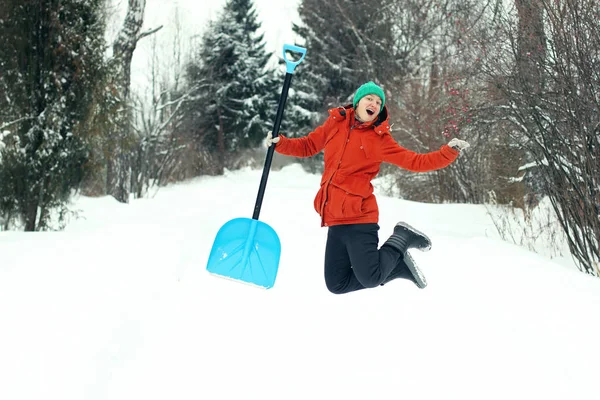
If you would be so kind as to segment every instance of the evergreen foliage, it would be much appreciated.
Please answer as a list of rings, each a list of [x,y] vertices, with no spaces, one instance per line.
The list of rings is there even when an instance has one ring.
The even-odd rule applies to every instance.
[[[221,168],[225,166],[227,154],[256,146],[261,142],[273,119],[276,108],[273,93],[277,90],[273,72],[267,66],[270,54],[266,52],[252,0],[229,0],[217,20],[211,22],[203,37],[199,50],[187,69],[188,85],[198,87],[194,100],[188,103],[187,128],[195,132],[200,143],[210,152],[218,154]]]
[[[0,69],[0,131],[3,135],[0,150],[0,218],[6,226],[12,219],[21,222],[27,231],[47,228],[51,217],[51,210],[65,211],[65,204],[72,191],[78,187],[87,155],[86,145],[82,139],[82,129],[93,101],[93,85],[102,68],[104,48],[104,22],[99,11],[104,0],[65,0],[60,2],[45,0],[5,0],[0,9]]]
[[[310,49],[302,66],[302,72],[298,77],[300,82],[298,87],[313,89],[305,92],[310,95],[307,99],[316,97],[320,102],[318,110],[314,108],[316,104],[306,103],[308,111],[320,111],[324,108],[333,107],[349,103],[355,90],[362,84],[370,80],[380,81],[379,77],[384,75],[382,69],[386,64],[382,61],[392,56],[392,25],[384,16],[390,14],[383,11],[391,0],[376,0],[366,3],[349,0],[341,0],[333,2],[323,2],[319,0],[303,0],[299,7],[300,24],[294,26],[293,31],[304,39],[306,47]]]
[[[326,109],[323,105],[323,100],[320,94],[316,89],[316,85],[312,85],[309,77],[310,71],[306,72],[304,69],[306,61],[303,61],[300,67],[295,70],[291,85],[281,126],[281,132],[288,137],[301,137],[311,132],[318,124],[322,122],[326,116]],[[284,78],[282,75],[281,79],[282,83]],[[311,50],[307,50],[307,53]],[[280,94],[278,94],[277,100]]]

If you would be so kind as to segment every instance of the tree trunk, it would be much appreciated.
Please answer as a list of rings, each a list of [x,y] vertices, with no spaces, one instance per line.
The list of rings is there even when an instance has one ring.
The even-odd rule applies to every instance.
[[[538,93],[542,90],[543,80],[543,67],[546,56],[546,42],[544,30],[543,13],[543,6],[540,0],[515,0],[515,4],[518,12],[518,45],[517,66],[526,88],[533,93]]]
[[[109,139],[110,143],[108,148],[114,150],[108,155],[107,176],[107,192],[120,202],[128,203],[129,199],[131,170],[130,161],[130,140],[132,132],[132,122],[131,111],[129,107],[131,74],[131,61],[140,36],[140,31],[143,23],[146,0],[129,0],[127,13],[122,27],[117,38],[113,44],[113,59],[115,70],[113,85],[117,94],[117,100],[120,104],[117,114],[114,129]]]
[[[27,207],[25,218],[25,226],[24,230],[28,232],[33,232],[36,230],[37,210],[38,212],[37,202],[33,201],[30,201]]]
[[[219,174],[223,175],[225,166],[225,148],[224,131],[222,114],[219,108],[217,110],[219,122],[218,140],[219,168]]]

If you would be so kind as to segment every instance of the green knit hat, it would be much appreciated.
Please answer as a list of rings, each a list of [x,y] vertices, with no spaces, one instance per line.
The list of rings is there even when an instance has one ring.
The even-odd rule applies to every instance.
[[[355,94],[353,102],[353,107],[355,107],[362,98],[370,94],[374,94],[381,98],[382,101],[381,108],[382,111],[385,104],[385,95],[383,89],[373,82],[369,81],[359,87]]]

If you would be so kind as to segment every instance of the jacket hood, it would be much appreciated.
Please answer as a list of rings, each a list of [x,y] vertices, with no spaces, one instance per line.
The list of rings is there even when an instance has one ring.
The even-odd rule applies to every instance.
[[[391,132],[389,121],[389,116],[386,105],[380,112],[373,126],[375,132],[380,135]],[[353,117],[355,112],[354,108],[351,103],[346,105],[333,108],[328,110],[330,116],[339,121],[345,120],[348,117]]]

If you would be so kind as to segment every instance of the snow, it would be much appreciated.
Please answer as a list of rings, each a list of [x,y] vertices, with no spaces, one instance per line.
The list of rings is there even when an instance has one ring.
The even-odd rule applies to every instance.
[[[568,257],[549,259],[556,242],[538,243],[542,255],[501,240],[485,206],[453,204],[425,204],[378,196],[381,213],[380,241],[385,240],[398,220],[405,220],[433,238],[432,251],[411,253],[422,268],[430,286],[422,291],[408,281],[395,281],[383,287],[339,296],[328,293],[323,280],[323,257],[326,233],[311,205],[321,177],[304,173],[296,164],[271,172],[260,219],[273,227],[283,243],[280,268],[275,287],[265,290],[212,276],[204,269],[218,227],[234,217],[251,217],[261,171],[246,170],[197,179],[160,189],[153,197],[121,204],[108,197],[74,199],[76,214],[64,231],[40,233],[0,232],[0,399],[20,400],[173,399],[528,399],[600,399],[596,368],[600,355],[599,328],[600,280],[578,272]],[[172,68],[175,6],[181,19],[184,53],[226,1],[148,0],[143,31],[165,25],[156,35],[163,74]],[[297,1],[255,1],[268,49],[278,55],[283,44],[295,42],[291,21],[297,21]],[[144,37],[133,56],[132,83],[139,92],[149,87],[152,40]],[[124,13],[115,13],[111,36],[118,32]],[[125,0],[112,0],[122,12],[127,5]]]
[[[342,295],[329,294],[323,280],[323,254],[327,230],[311,207],[320,179],[291,164],[280,171],[271,171],[260,219],[273,227],[282,241],[281,263],[275,287],[266,290],[215,277],[204,269],[218,227],[233,218],[251,216],[262,171],[248,169],[216,177],[199,178],[159,190],[153,197],[120,204],[110,198],[77,198],[73,205],[81,218],[70,221],[65,231],[42,233],[0,232],[0,398],[61,400],[102,399],[399,399],[600,399],[596,363],[600,356],[599,328],[600,280],[577,272],[569,259],[550,259],[500,240],[485,207],[476,205],[422,204],[378,195],[381,212],[381,242],[388,236],[397,220],[404,220],[431,236],[432,251],[411,253],[424,272],[430,286],[421,290],[408,281],[394,281],[384,287]]]

